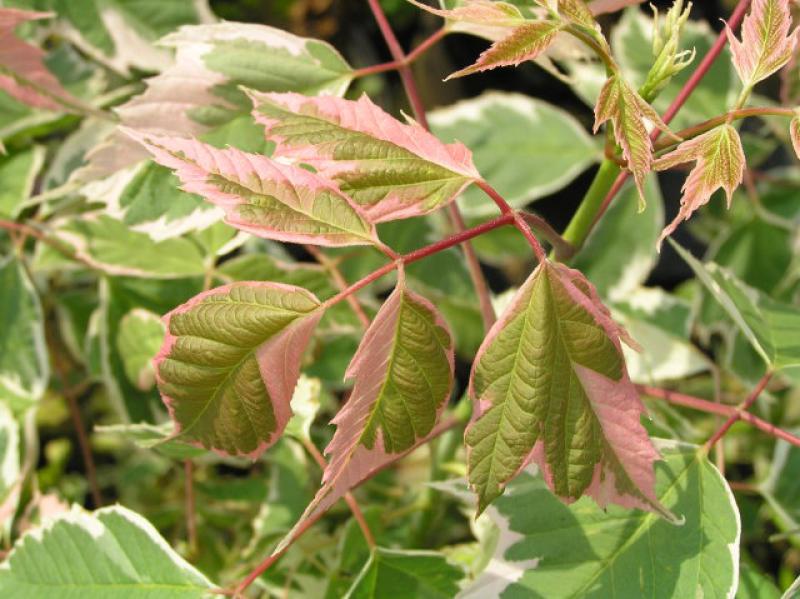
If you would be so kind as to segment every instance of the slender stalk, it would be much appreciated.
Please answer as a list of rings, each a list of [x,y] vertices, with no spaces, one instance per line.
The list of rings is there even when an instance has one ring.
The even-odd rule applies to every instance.
[[[620,174],[620,168],[613,160],[605,159],[601,164],[597,173],[582,201],[563,234],[563,238],[577,248],[581,247],[588,236],[597,213],[604,200]]]
[[[397,70],[416,120],[426,130],[430,129],[425,110],[407,57],[399,43],[378,0],[367,0],[370,8],[392,56],[398,66]],[[484,327],[487,332],[494,322],[496,317],[492,306],[488,285],[480,267],[480,263],[471,244],[465,242],[461,247],[465,255],[469,274],[478,297],[484,322]],[[456,202],[451,202],[447,209],[449,219],[457,234],[463,232],[466,227],[462,216]],[[443,29],[439,29],[439,34],[433,41],[427,40],[421,44],[423,52],[447,32]],[[412,52],[411,57],[416,53]]]
[[[371,548],[376,547],[375,537],[372,533],[360,507],[351,493],[347,492],[344,497],[345,500],[360,528],[367,544]],[[317,463],[323,472],[327,469],[328,464],[324,457],[311,440],[305,437],[300,440],[304,447]]]
[[[312,245],[305,245],[304,247],[330,275],[340,292],[348,288],[349,285],[339,269],[335,261],[332,260],[317,247]],[[348,303],[365,330],[370,326],[371,320],[354,294],[347,297]]]
[[[506,214],[481,224],[409,253],[398,257],[398,259],[382,266],[323,303],[322,307],[327,308],[345,299],[376,280],[398,268],[402,264],[410,264],[431,255],[453,246],[461,244],[468,240],[505,225],[513,224],[514,220],[514,214]]]
[[[402,61],[394,60],[387,62],[356,69],[353,73],[353,78],[358,78],[375,74],[398,70],[404,66],[413,64],[418,59],[422,56],[434,45],[447,35],[447,29],[443,27],[436,31],[422,42],[407,55]]]
[[[722,31],[701,62],[684,85],[663,116],[664,123],[669,124],[679,111],[702,80],[722,51],[727,41],[726,31]],[[605,196],[595,210],[586,209],[587,214],[581,216],[581,220],[589,219],[589,224],[586,228],[582,226],[578,229],[583,235],[583,241],[606,212],[610,204],[617,195],[630,174],[629,171],[622,171],[609,187]],[[737,29],[750,5],[750,0],[740,0],[727,22],[732,31]],[[651,134],[651,139],[654,143],[662,132],[656,127]],[[564,237],[579,249],[583,243],[578,243],[565,233]],[[590,187],[590,193],[594,186]]]
[[[185,459],[184,464],[185,490],[185,513],[187,532],[187,538],[190,554],[195,556],[198,546],[196,511],[196,505],[194,487],[194,464],[191,459]]]
[[[637,389],[640,393],[654,398],[661,399],[673,404],[712,414],[729,417],[738,415],[739,419],[748,423],[771,436],[785,441],[800,448],[800,438],[791,433],[763,420],[749,412],[741,412],[736,407],[717,403],[669,390],[642,385],[636,385]]]
[[[566,240],[544,219],[537,215],[523,211],[521,214],[531,228],[536,231],[552,245],[557,260],[567,260],[575,254],[575,249],[573,245]]]
[[[503,215],[509,215],[512,217],[514,226],[521,232],[526,239],[533,250],[538,261],[542,262],[546,260],[546,255],[541,245],[538,240],[533,234],[526,219],[518,212],[511,207],[500,194],[485,181],[481,180],[475,184],[490,197],[498,207]]]
[[[730,415],[720,428],[714,433],[704,446],[707,451],[715,445],[728,431],[732,427],[734,423],[741,419],[741,414],[748,411],[766,387],[772,377],[773,373],[769,370],[759,381],[755,387],[745,400],[737,407],[735,414]]]
[[[17,232],[34,238],[45,243],[67,258],[79,262],[91,270],[96,270],[95,266],[79,255],[71,248],[57,239],[51,237],[46,233],[38,228],[26,224],[0,219],[0,229]]]
[[[752,108],[735,109],[707,120],[701,123],[677,132],[676,136],[686,140],[690,139],[708,131],[722,124],[749,117],[758,116],[775,116],[792,118],[795,114],[795,109],[779,107],[750,107]],[[675,140],[670,139],[666,139],[659,142],[654,145],[654,151],[660,151],[666,149],[676,144]]]

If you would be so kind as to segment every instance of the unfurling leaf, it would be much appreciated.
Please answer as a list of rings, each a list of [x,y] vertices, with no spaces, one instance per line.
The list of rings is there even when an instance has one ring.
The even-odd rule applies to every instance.
[[[754,0],[750,14],[744,20],[742,26],[742,41],[737,39],[730,27],[726,25],[726,34],[731,47],[733,63],[743,83],[749,88],[776,72],[789,61],[797,43],[799,29],[789,32],[792,23],[788,0]]]
[[[357,206],[328,180],[297,166],[281,164],[265,156],[246,153],[234,148],[219,149],[193,139],[156,136],[125,129],[126,133],[143,144],[152,154],[156,162],[174,170],[181,181],[184,191],[198,194],[224,210],[226,222],[239,229],[258,236],[288,242],[335,246],[372,244],[376,242],[375,226],[367,221]]]
[[[494,43],[482,53],[474,64],[449,75],[447,80],[504,66],[517,66],[523,62],[536,59],[548,49],[564,26],[564,22],[553,20],[530,21],[512,29],[508,35]]]
[[[79,104],[78,100],[65,90],[53,74],[48,71],[43,62],[44,51],[18,38],[14,33],[15,28],[23,22],[50,17],[51,13],[34,12],[10,8],[0,8],[0,89],[20,101],[31,106],[51,110],[69,110]]]
[[[622,149],[622,154],[635,180],[640,199],[640,209],[643,209],[645,201],[643,188],[646,174],[651,170],[653,163],[653,149],[646,125],[647,120],[663,131],[670,132],[657,113],[625,80],[621,75],[615,74],[608,79],[602,89],[595,108],[594,132],[604,123],[611,120],[616,142]]]
[[[654,166],[657,170],[664,170],[680,164],[695,161],[695,165],[689,174],[682,188],[681,208],[678,215],[663,231],[659,240],[659,244],[678,227],[681,221],[688,220],[695,210],[706,203],[717,189],[724,188],[729,208],[733,191],[741,184],[745,165],[745,158],[739,134],[733,126],[727,124],[715,128],[693,139],[683,142],[674,150],[655,161]]]
[[[790,136],[793,148],[799,159],[800,157],[800,117],[796,116],[790,121]]]
[[[438,311],[430,302],[408,289],[401,272],[397,286],[381,308],[366,333],[346,372],[346,376],[356,381],[348,402],[332,421],[338,429],[324,452],[332,457],[323,476],[323,485],[301,518],[301,522],[326,509],[357,484],[388,463],[414,448],[431,434],[449,397],[453,382],[454,357],[452,336]]]
[[[599,505],[615,504],[654,511],[672,519],[671,514],[661,506],[654,492],[654,463],[659,457],[639,420],[644,408],[626,371],[620,341],[628,339],[624,331],[613,322],[591,284],[577,271],[546,261],[534,271],[486,337],[473,365],[469,392],[475,403],[473,419],[465,435],[468,452],[468,480],[478,495],[479,513],[501,494],[505,485],[533,460],[541,467],[550,489],[568,503],[586,494],[594,498]]]
[[[266,94],[251,92],[256,120],[265,126],[267,138],[278,144],[273,156],[291,158],[314,167],[324,176],[332,180],[361,207],[372,222],[377,222],[426,214],[454,200],[465,187],[481,178],[472,161],[472,154],[462,143],[445,144],[416,123],[404,124],[385,112],[364,95],[356,102],[332,97],[308,97],[298,94]]]
[[[277,440],[291,416],[290,404],[299,373],[301,358],[315,326],[322,314],[319,301],[313,294],[301,288],[283,284],[250,282],[227,285],[199,294],[164,317],[167,333],[164,343],[154,363],[158,387],[176,425],[175,437],[224,454],[256,457]]]

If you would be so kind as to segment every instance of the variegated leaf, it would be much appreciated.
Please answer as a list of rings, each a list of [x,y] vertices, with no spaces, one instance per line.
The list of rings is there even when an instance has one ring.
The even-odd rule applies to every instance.
[[[348,402],[332,421],[337,427],[336,433],[324,452],[332,457],[323,475],[323,485],[301,518],[300,523],[324,511],[352,488],[388,463],[402,456],[430,436],[449,397],[453,382],[454,360],[452,336],[436,308],[424,298],[409,290],[401,273],[397,286],[373,320],[347,370],[346,376],[356,381]]]
[[[284,284],[251,282],[230,284],[199,294],[164,317],[167,335],[154,364],[158,387],[176,425],[175,437],[224,454],[256,457],[278,439],[291,415],[290,404],[299,373],[302,354],[322,313],[318,299],[305,289]]]
[[[374,225],[367,221],[357,206],[328,180],[297,166],[281,164],[268,157],[242,152],[232,147],[222,150],[193,139],[157,136],[125,129],[127,133],[146,147],[157,162],[175,171],[185,191],[198,194],[225,211],[226,222],[239,229],[258,236],[289,242],[336,246],[373,244],[377,242]]]
[[[639,95],[620,74],[613,74],[606,82],[602,89],[595,108],[595,120],[594,127],[595,133],[604,122],[609,121],[613,124],[613,130],[616,142],[622,149],[623,158],[627,161],[627,167],[632,173],[638,189],[640,198],[640,207],[644,207],[644,181],[653,164],[653,147],[645,122],[650,122],[663,131],[668,131],[667,126],[653,108],[646,102]]]
[[[20,101],[31,106],[55,111],[64,110],[74,110],[80,102],[64,89],[59,81],[43,64],[44,51],[18,38],[14,33],[15,28],[24,22],[51,17],[50,13],[34,12],[10,8],[0,8],[0,89]]]
[[[791,120],[789,129],[791,142],[794,150],[798,158],[800,158],[800,117],[796,116]]]
[[[659,457],[639,419],[644,409],[625,367],[620,340],[629,341],[624,331],[614,323],[591,285],[579,272],[550,262],[541,264],[531,275],[488,334],[474,362],[470,383],[470,394],[475,404],[473,419],[464,436],[468,450],[468,479],[478,495],[479,513],[503,492],[504,486],[532,461],[541,466],[550,489],[567,503],[587,494],[602,507],[610,503],[653,511],[671,519],[671,514],[660,504],[654,492],[654,463]]]
[[[730,27],[726,24],[726,34],[731,47],[733,63],[743,83],[748,88],[776,72],[788,62],[797,44],[799,28],[789,33],[792,23],[788,0],[753,0],[751,11],[742,24],[742,40],[737,39]]]
[[[298,94],[266,94],[251,92],[256,120],[265,126],[267,137],[278,145],[273,155],[312,165],[323,175],[332,180],[361,207],[373,222],[416,216],[428,213],[454,200],[465,187],[481,178],[472,161],[471,152],[461,143],[445,144],[415,123],[404,124],[385,112],[364,95],[356,102],[332,97],[311,98]]]
[[[729,208],[733,192],[741,183],[744,172],[745,158],[740,138],[736,129],[728,123],[715,128],[695,138],[682,143],[676,149],[655,161],[654,166],[657,170],[664,170],[680,164],[694,161],[696,164],[689,174],[682,188],[681,208],[678,215],[662,232],[659,242],[672,233],[682,221],[688,220],[696,209],[708,202],[712,194],[719,188],[724,188]]]

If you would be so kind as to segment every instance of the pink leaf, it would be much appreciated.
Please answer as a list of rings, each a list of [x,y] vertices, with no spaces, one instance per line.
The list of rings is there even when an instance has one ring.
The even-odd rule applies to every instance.
[[[719,188],[723,188],[726,193],[728,207],[730,207],[733,191],[741,184],[744,172],[745,158],[739,135],[733,126],[727,124],[715,128],[695,138],[680,144],[676,149],[657,160],[654,165],[657,170],[664,170],[680,164],[695,161],[695,165],[689,174],[682,188],[681,208],[677,217],[663,230],[659,240],[659,244],[678,227],[681,221],[688,220],[696,209],[708,202],[712,194]]]
[[[524,17],[516,6],[506,2],[490,0],[467,0],[452,9],[447,10],[434,8],[417,0],[407,0],[412,4],[428,12],[454,22],[465,22],[490,27],[514,27],[525,21]]]
[[[324,176],[335,181],[341,189],[357,202],[374,222],[410,217],[428,213],[453,200],[468,184],[481,178],[472,161],[472,154],[462,143],[445,144],[414,122],[405,125],[385,112],[364,95],[356,102],[333,97],[310,97],[293,93],[267,93],[249,92],[255,106],[254,115],[257,121],[265,126],[267,138],[277,143],[274,156],[290,158],[311,165]]]
[[[18,100],[31,106],[55,111],[69,109],[70,104],[74,105],[80,102],[65,90],[53,74],[48,71],[43,62],[45,53],[39,48],[20,39],[13,34],[15,29],[20,23],[51,17],[51,13],[34,12],[10,8],[0,8],[0,71],[4,72],[0,77],[0,89],[5,91]]]
[[[365,335],[346,372],[346,376],[356,381],[349,400],[332,421],[337,427],[335,435],[324,452],[332,457],[323,475],[323,485],[301,518],[301,522],[324,510],[355,486],[385,465],[397,459],[421,443],[432,434],[450,395],[453,381],[454,358],[452,338],[440,314],[430,302],[406,288],[404,278],[401,272],[397,287],[381,308]]]
[[[183,190],[198,194],[225,211],[227,222],[237,228],[258,236],[288,242],[335,246],[372,244],[376,242],[375,226],[367,221],[349,197],[341,193],[330,181],[299,167],[279,163],[265,156],[246,153],[234,148],[221,150],[193,139],[150,135],[122,127],[124,132],[144,145],[158,163],[174,170],[181,181]]]
[[[751,11],[742,23],[742,41],[737,39],[730,27],[726,25],[726,34],[731,47],[733,63],[742,81],[748,88],[779,70],[789,61],[797,44],[798,28],[789,33],[792,22],[788,0],[753,0]]]
[[[225,455],[237,455],[255,458],[279,438],[291,416],[290,402],[299,374],[302,355],[322,314],[317,298],[303,288],[278,283],[243,282],[227,285],[203,292],[163,317],[167,333],[160,351],[153,362],[159,389],[175,425],[175,437]]]
[[[616,142],[622,148],[623,158],[628,162],[627,166],[634,177],[640,198],[640,206],[644,206],[644,181],[653,164],[653,146],[646,125],[647,120],[661,130],[669,133],[669,129],[656,112],[620,75],[616,74],[608,79],[602,89],[595,108],[594,132],[605,122],[611,120]]]

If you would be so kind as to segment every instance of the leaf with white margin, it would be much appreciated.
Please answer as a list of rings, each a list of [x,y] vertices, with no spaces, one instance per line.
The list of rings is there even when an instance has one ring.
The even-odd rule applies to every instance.
[[[735,500],[725,480],[698,447],[659,440],[658,445],[665,459],[656,466],[656,493],[660,502],[684,519],[682,526],[676,526],[651,513],[627,511],[614,505],[602,510],[585,498],[567,507],[551,495],[536,468],[530,467],[509,485],[507,494],[497,500],[486,512],[501,530],[497,549],[486,571],[459,596],[465,599],[489,599],[495,597],[572,597],[576,598],[645,597],[668,599],[675,597],[734,597],[737,589],[741,524]]]
[[[53,596],[62,599],[105,599],[111,597],[141,598],[157,596],[161,599],[184,599],[210,597],[214,584],[175,552],[148,521],[138,514],[121,506],[103,508],[90,513],[75,505],[70,511],[49,521],[39,528],[31,530],[16,542],[12,551],[0,567],[0,595],[7,599]]]
[[[250,103],[238,87],[243,86],[262,91],[294,91],[309,94],[344,95],[352,79],[352,69],[332,46],[322,41],[299,37],[279,29],[257,24],[233,23],[220,23],[211,25],[185,26],[161,40],[162,45],[175,50],[175,64],[159,75],[148,80],[145,92],[115,109],[124,126],[155,133],[183,136],[198,136],[250,111]],[[101,178],[149,157],[147,152],[124,135],[116,133],[89,155],[90,164],[78,175],[81,179]]]
[[[222,286],[199,294],[163,317],[168,333],[154,364],[158,388],[176,426],[175,437],[224,454],[256,458],[279,438],[291,415],[290,402],[299,374],[301,358],[316,325],[323,313],[316,297],[302,288],[276,283],[244,282]]]
[[[356,381],[348,402],[331,422],[337,426],[336,432],[324,452],[331,457],[323,476],[322,487],[305,511],[297,525],[322,513],[351,489],[385,465],[404,455],[432,435],[449,398],[453,383],[454,361],[453,339],[446,324],[433,304],[407,288],[402,271],[395,289],[380,309],[364,336],[346,371],[346,377]],[[290,539],[297,527],[283,541]]]
[[[80,2],[55,2],[53,7],[59,18],[55,25],[56,30],[83,51],[97,61],[127,77],[131,76],[131,68],[147,71],[162,71],[171,65],[171,55],[169,51],[156,45],[158,39],[184,25],[213,22],[214,18],[208,6],[207,0],[160,0],[156,2],[120,0],[84,0]]]
[[[590,283],[577,271],[547,261],[537,267],[517,293],[510,306],[490,330],[473,364],[469,391],[475,405],[472,422],[465,433],[469,482],[478,495],[478,513],[503,493],[503,487],[532,460],[541,466],[554,493],[568,503],[588,494],[602,507],[610,503],[653,511],[674,520],[674,516],[660,504],[654,493],[654,462],[660,459],[639,419],[645,410],[625,369],[620,340],[633,344],[627,335],[612,319]]]
[[[54,236],[71,247],[79,258],[104,273],[123,276],[165,278],[174,278],[205,274],[204,256],[197,245],[182,237],[155,242],[147,234],[133,231],[123,223],[103,213],[87,213],[61,219],[53,222]]]
[[[16,218],[23,208],[23,204],[29,197],[33,189],[36,177],[44,162],[45,150],[43,146],[35,146],[26,150],[5,156],[0,155],[0,216]]]
[[[10,255],[0,262],[0,401],[6,402],[15,413],[21,413],[37,402],[45,391],[49,377],[49,362],[45,340],[43,312],[35,289],[21,263]]]
[[[143,308],[136,308],[125,315],[120,322],[116,340],[118,352],[122,359],[125,372],[130,382],[140,390],[145,391],[153,387],[155,383],[155,374],[153,369],[152,362],[162,344],[165,330],[159,316]]]
[[[432,111],[428,116],[432,132],[447,142],[458,139],[472,151],[477,169],[513,207],[522,208],[530,202],[561,189],[600,157],[601,152],[582,126],[572,115],[553,105],[522,94],[499,92],[487,92],[480,96]],[[458,200],[464,214],[473,217],[494,215],[497,209],[477,188],[469,187]]]
[[[286,427],[286,434],[300,439],[311,440],[310,428],[320,408],[320,397],[322,390],[322,383],[319,378],[311,377],[301,374],[294,390],[290,404],[292,415]]]
[[[795,306],[778,302],[757,290],[744,284],[727,270],[712,262],[701,263],[682,247],[670,240],[674,248],[692,269],[697,277],[713,297],[729,315],[753,348],[768,365],[776,369],[800,367],[800,313]]]
[[[262,237],[286,242],[336,246],[375,244],[377,240],[374,225],[366,219],[351,199],[340,191],[329,181],[298,166],[282,164],[265,156],[245,153],[234,148],[221,150],[193,139],[155,136],[126,129],[126,133],[144,145],[153,155],[157,162],[174,170],[185,191],[198,194],[225,211],[227,223],[246,232]]]
[[[418,551],[400,550],[377,547],[372,550],[370,557],[346,594],[344,599],[379,599],[389,590],[393,599],[448,599],[455,596],[459,590],[459,583],[464,577],[464,571],[450,562],[440,553],[432,551]]]
[[[4,402],[0,401],[0,539],[8,541],[13,521],[13,516],[16,511],[20,496],[21,486],[20,475],[19,426],[12,412]]]
[[[0,89],[26,105],[54,111],[74,111],[82,103],[62,87],[61,83],[45,66],[43,61],[45,54],[43,50],[24,41],[14,34],[15,28],[25,22],[51,17],[51,13],[34,12],[12,8],[0,8]]]
[[[159,424],[142,423],[130,424],[102,425],[94,426],[94,433],[102,435],[106,434],[118,438],[122,437],[131,441],[138,447],[153,450],[169,458],[179,460],[192,459],[209,454],[205,449],[183,442],[175,438],[174,430],[175,426],[173,422],[169,421]]]
[[[472,161],[471,153],[462,143],[445,144],[415,122],[404,124],[382,110],[365,95],[354,101],[331,97],[310,98],[296,93],[262,93],[250,91],[256,121],[265,126],[267,138],[277,144],[273,156],[290,158],[314,167],[324,176],[336,182],[342,191],[350,196],[374,222],[378,222],[427,214],[454,200],[469,184],[481,178]]]

